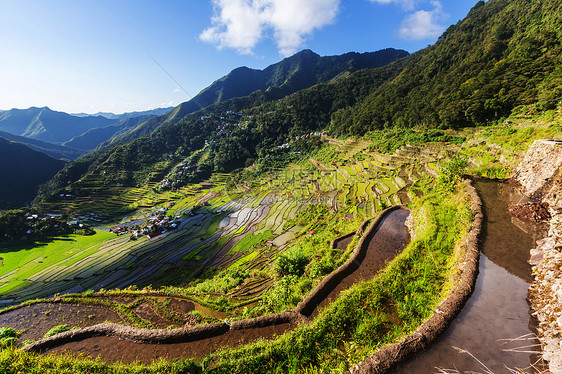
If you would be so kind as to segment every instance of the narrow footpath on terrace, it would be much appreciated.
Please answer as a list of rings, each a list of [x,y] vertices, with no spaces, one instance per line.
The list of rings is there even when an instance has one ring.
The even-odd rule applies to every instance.
[[[99,357],[108,363],[117,362],[129,363],[136,362],[149,363],[160,358],[172,359],[183,358],[202,358],[220,348],[233,347],[251,342],[261,338],[270,339],[294,328],[300,323],[305,323],[316,316],[321,309],[337,298],[340,293],[355,283],[373,278],[391,260],[403,250],[409,241],[409,233],[404,223],[410,212],[400,207],[385,210],[368,228],[349,261],[329,276],[294,310],[277,315],[260,317],[252,320],[238,321],[228,324],[217,324],[211,329],[205,330],[205,326],[191,328],[194,332],[190,334],[175,334],[173,330],[146,330],[117,325],[104,324],[107,328],[100,328],[97,333],[86,332],[88,328],[60,334],[64,339],[54,337],[32,344],[31,349],[48,354],[58,354],[62,352],[76,353],[91,357]],[[136,343],[130,340],[142,340],[136,337],[146,334],[158,339],[146,339],[147,343]],[[119,339],[113,329],[116,327],[125,331],[124,336],[129,340]],[[94,331],[97,326],[93,326],[90,331]],[[159,334],[167,338],[158,338]]]

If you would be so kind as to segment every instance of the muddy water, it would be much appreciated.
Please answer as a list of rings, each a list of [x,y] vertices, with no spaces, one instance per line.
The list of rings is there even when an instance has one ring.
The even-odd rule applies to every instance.
[[[66,324],[70,328],[75,326],[84,327],[106,322],[122,322],[121,317],[111,309],[102,307],[86,305],[75,305],[59,303],[58,304],[46,303],[32,304],[34,305],[25,306],[0,314],[0,327],[10,327],[23,332],[19,340],[21,342],[28,339],[38,339],[42,338],[44,334],[52,328],[59,325]]]
[[[338,297],[340,293],[356,283],[373,278],[377,272],[384,268],[391,260],[403,250],[409,241],[409,234],[404,224],[410,212],[403,210],[394,210],[384,217],[377,227],[368,239],[368,248],[363,257],[358,258],[353,272],[340,281],[337,285],[313,311],[309,314],[304,311],[302,312],[308,317],[315,317],[321,310],[327,306]]]
[[[201,358],[222,347],[233,347],[260,339],[270,339],[296,327],[294,324],[286,323],[279,325],[240,330],[229,330],[225,333],[216,336],[194,341],[170,344],[138,344],[111,337],[95,337],[65,344],[45,352],[47,354],[57,354],[63,352],[79,353],[92,357],[99,357],[107,362],[137,362],[149,363],[160,358],[172,359],[192,357]],[[403,210],[396,210],[389,213],[382,221],[369,239],[369,247],[364,257],[358,259],[354,271],[345,278],[327,295],[326,300],[313,310],[313,315],[330,300],[334,300],[340,292],[349,287],[355,282],[373,277],[388,261],[401,252],[409,239],[404,223],[409,213]]]
[[[475,291],[459,315],[453,322],[445,334],[427,350],[418,354],[396,369],[394,373],[438,373],[437,367],[457,370],[461,373],[470,372],[486,372],[485,368],[467,353],[458,351],[455,347],[468,351],[494,373],[510,373],[506,367],[525,369],[538,360],[534,353],[520,353],[511,350],[529,351],[537,349],[526,347],[539,343],[533,337],[512,341],[501,339],[513,339],[533,333],[533,323],[526,298],[532,271],[527,263],[530,248],[534,245],[533,238],[513,224],[511,216],[506,211],[506,205],[519,201],[521,197],[513,187],[491,181],[477,181],[475,185],[483,201],[486,220],[481,245],[481,253],[479,271]],[[522,227],[533,231],[537,227]]]

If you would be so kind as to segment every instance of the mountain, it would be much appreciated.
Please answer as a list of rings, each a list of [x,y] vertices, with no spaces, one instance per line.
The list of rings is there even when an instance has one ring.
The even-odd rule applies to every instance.
[[[268,93],[260,90],[243,97],[233,98],[180,118],[183,105],[178,106],[168,114],[168,118],[178,117],[175,122],[160,126],[147,137],[143,136],[132,140],[101,148],[68,165],[42,190],[38,201],[48,197],[69,185],[76,186],[73,182],[87,175],[104,175],[103,183],[106,187],[118,185],[123,186],[141,185],[151,178],[164,172],[180,159],[201,148],[208,142],[213,143],[205,170],[225,170],[242,163],[247,159],[256,158],[264,151],[284,142],[289,138],[321,128],[329,124],[331,114],[341,108],[350,106],[399,73],[408,60],[407,56],[383,67],[364,69],[327,83],[321,83],[278,100],[272,100]],[[126,135],[129,136],[149,123],[160,119],[155,116]],[[223,126],[232,127],[231,137],[225,137]],[[239,121],[248,121],[248,126],[233,126]]]
[[[272,90],[278,98],[312,86],[319,83],[325,83],[340,76],[362,69],[383,66],[399,58],[406,56],[408,52],[388,48],[377,52],[363,53],[352,52],[336,56],[328,56],[322,57],[310,50],[304,50],[275,64],[269,66],[263,70],[259,70],[242,67],[235,69],[209,86],[187,103],[194,110],[201,109],[210,105],[219,103],[235,97],[246,96],[258,90]]]
[[[120,114],[116,114],[109,112],[99,112],[94,114],[80,113],[71,113],[72,116],[81,117],[88,117],[88,116],[92,117],[101,116],[110,119],[118,120],[122,120],[126,118],[138,117],[143,116],[152,116],[161,115],[166,113],[174,107],[167,107],[165,108],[158,108],[150,110],[144,111],[139,111],[127,112]]]
[[[395,60],[409,55],[406,51],[389,48],[378,51],[366,53],[358,53],[352,52],[335,56],[320,56],[310,50],[304,50],[275,64],[269,66],[262,70],[252,69],[245,67],[236,68],[227,75],[217,80],[190,100],[180,104],[163,116],[157,116],[144,123],[133,131],[120,137],[113,139],[108,145],[113,145],[129,141],[142,136],[146,136],[160,126],[177,123],[187,115],[212,105],[227,101],[234,98],[247,96],[260,91],[267,93],[261,102],[280,99],[285,96],[320,83],[326,83],[332,80],[344,77],[358,70],[383,66]]]
[[[560,110],[562,102],[562,4],[553,0],[533,1],[490,0],[478,2],[464,19],[449,28],[434,45],[381,67],[356,71],[277,99],[271,88],[211,105],[181,119],[181,110],[189,111],[186,102],[169,113],[178,117],[176,123],[169,122],[148,133],[149,137],[141,137],[91,155],[67,166],[51,181],[43,193],[51,196],[86,175],[105,175],[104,185],[137,186],[147,182],[154,176],[165,174],[176,162],[207,145],[206,171],[228,170],[271,155],[271,149],[303,134],[324,129],[333,135],[355,136],[386,127],[419,127],[425,129],[470,126],[499,121],[503,117],[511,115],[534,115],[551,110]],[[129,133],[142,132],[146,123],[158,124],[161,118],[154,117]],[[253,74],[242,68],[237,74]],[[227,116],[228,111],[242,114],[242,118],[237,114]]]
[[[54,176],[66,163],[48,156],[41,152],[32,149],[23,144],[14,142],[0,137],[0,174],[2,177],[0,180],[0,209],[17,208],[32,200],[35,196],[39,185],[44,183]]]
[[[84,153],[95,148],[101,143],[107,141],[114,136],[122,134],[133,129],[143,122],[156,115],[160,115],[169,112],[171,108],[160,108],[142,112],[130,112],[117,115],[110,113],[101,113],[97,115],[86,115],[82,113],[76,115],[72,115],[62,112],[53,111],[46,107],[40,108],[33,107],[26,109],[15,109],[0,111],[0,130],[15,135],[56,144],[62,144],[68,147],[79,149]],[[62,157],[64,158],[76,158],[77,157]]]
[[[83,155],[86,151],[69,147],[46,142],[15,135],[0,130],[0,137],[15,142],[23,144],[34,150],[42,152],[51,157],[57,159],[67,161],[73,160]]]
[[[488,0],[478,2],[463,20],[448,28],[435,44],[413,55],[412,60],[395,79],[382,86],[362,101],[335,116],[331,129],[336,135],[361,134],[373,129],[390,126],[463,127],[495,121],[511,114],[534,114],[559,108],[562,100],[562,4],[555,0],[531,1]]]
[[[47,107],[40,108],[34,107],[26,109],[14,109],[3,111],[0,115],[0,130],[16,135],[23,136],[29,138],[55,143],[61,143],[81,134],[93,128],[108,126],[116,121],[101,116],[91,117],[77,117],[61,112],[53,111]]]
[[[98,145],[107,141],[118,135],[126,133],[134,129],[141,123],[152,117],[153,116],[148,114],[132,117],[124,117],[114,124],[108,126],[91,129],[82,134],[62,143],[63,146],[75,148],[88,151],[96,148]]]

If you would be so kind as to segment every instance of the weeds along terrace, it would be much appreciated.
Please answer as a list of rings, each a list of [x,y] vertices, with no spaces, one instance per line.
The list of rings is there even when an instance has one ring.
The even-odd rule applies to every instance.
[[[150,371],[167,370],[190,367],[195,370],[212,368],[212,372],[295,371],[318,368],[334,370],[345,370],[372,353],[375,349],[391,342],[412,331],[426,318],[430,315],[439,301],[455,285],[458,274],[450,271],[463,256],[461,248],[457,245],[466,231],[471,219],[468,201],[461,189],[456,192],[426,193],[425,198],[415,199],[416,222],[425,223],[417,225],[415,239],[408,247],[387,269],[372,280],[355,285],[331,305],[326,307],[310,325],[299,326],[293,331],[273,340],[257,342],[237,349],[218,351],[202,361],[202,366],[198,366],[189,360],[156,364],[146,369]],[[18,360],[24,357],[36,367],[53,367],[62,368],[79,364],[72,358],[27,356],[29,355],[8,350],[3,352],[12,360]],[[81,360],[82,368],[97,365],[87,360]],[[129,371],[134,367],[115,367],[111,370]],[[443,235],[442,227],[448,227],[447,236]],[[444,291],[436,293],[436,288]],[[452,277],[447,274],[457,274]]]
[[[438,154],[419,155],[415,149],[403,151],[404,155],[382,155],[369,151],[368,141],[348,142],[334,141],[333,145],[313,158],[262,172],[247,170],[241,175],[215,175],[202,186],[191,185],[182,190],[166,192],[167,202],[154,206],[151,211],[167,208],[166,217],[180,216],[179,228],[149,240],[145,236],[131,241],[128,234],[108,239],[102,231],[90,239],[93,245],[70,248],[69,256],[62,260],[48,257],[27,265],[34,272],[24,279],[16,272],[3,276],[5,287],[18,286],[4,295],[15,302],[31,298],[44,297],[59,292],[120,288],[132,285],[181,286],[182,290],[173,291],[191,295],[222,310],[230,309],[239,304],[257,302],[272,285],[276,274],[270,270],[277,257],[288,247],[298,245],[291,256],[307,258],[310,277],[304,289],[311,289],[314,282],[345,261],[345,251],[331,251],[327,243],[333,237],[352,230],[364,219],[373,215],[383,207],[396,203],[407,203],[414,193],[408,190],[409,185],[422,183],[427,170],[434,170]],[[214,281],[193,283],[186,291],[183,287],[202,271],[206,276],[213,275]],[[146,208],[129,218],[137,221],[150,216]],[[269,305],[268,311],[278,310],[282,305]],[[323,249],[316,253],[311,251],[321,243]],[[220,306],[224,299],[231,300],[229,305]],[[172,194],[184,193],[183,198],[175,198]],[[187,195],[187,189],[198,193]]]

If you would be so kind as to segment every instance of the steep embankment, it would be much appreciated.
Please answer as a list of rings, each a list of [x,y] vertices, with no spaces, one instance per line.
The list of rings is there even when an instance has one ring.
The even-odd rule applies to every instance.
[[[561,44],[562,4],[556,0],[522,0],[518,1],[500,0],[478,1],[465,19],[446,29],[434,45],[412,55],[411,61],[395,79],[382,86],[367,98],[351,108],[347,108],[338,113],[332,124],[333,131],[338,134],[351,134],[362,133],[385,126],[408,126],[423,125],[427,127],[445,126],[454,127],[486,123],[507,116],[514,111],[523,112],[533,110],[539,112],[558,107],[562,94],[560,87],[562,81]]]
[[[0,180],[0,209],[16,208],[33,199],[40,184],[44,183],[59,171],[65,165],[64,161],[54,159],[41,152],[36,151],[23,144],[10,141],[0,137],[0,174],[2,177]]]
[[[539,338],[543,345],[543,358],[548,361],[551,373],[562,373],[562,227],[562,142],[551,140],[536,140],[515,172],[514,179],[520,182],[526,190],[527,195],[537,202],[547,203],[550,216],[550,227],[547,237],[537,242],[537,247],[531,250],[531,264],[533,268],[534,281],[529,289],[529,297],[539,322]]]

